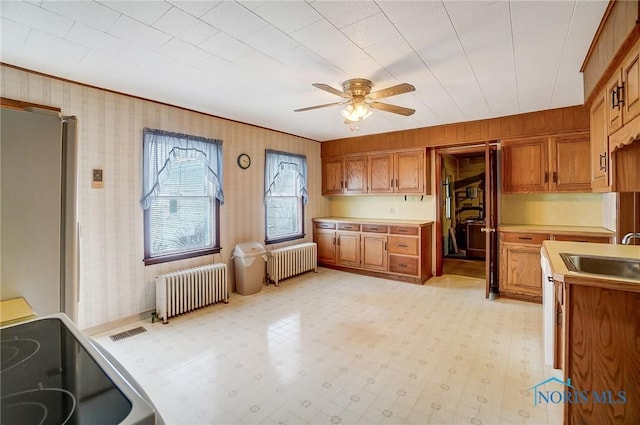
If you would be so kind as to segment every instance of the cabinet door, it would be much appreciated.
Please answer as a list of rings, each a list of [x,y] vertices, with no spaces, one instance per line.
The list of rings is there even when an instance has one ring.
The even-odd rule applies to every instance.
[[[336,231],[316,229],[314,233],[314,241],[317,245],[317,249],[318,261],[321,263],[327,263],[331,264],[336,262]]]
[[[582,134],[559,136],[551,139],[551,149],[552,171],[550,191],[579,191],[581,192],[590,191],[591,184],[590,171],[590,142],[588,133],[580,133]]]
[[[342,194],[344,182],[343,177],[343,162],[342,158],[327,158],[322,160],[322,191],[323,195],[327,195]]]
[[[357,156],[355,157],[345,157],[344,162],[344,193],[352,194],[365,193],[367,192],[367,179],[366,166],[367,162],[365,156]]]
[[[416,150],[414,151],[399,152],[395,154],[395,192],[404,194],[407,193],[425,193],[424,185],[425,165],[425,154],[423,150]]]
[[[535,138],[537,139],[515,140],[507,141],[503,142],[502,150],[503,178],[503,193],[516,193],[537,192],[548,191],[549,187],[548,150],[548,142],[547,138]]]
[[[504,291],[510,293],[536,297],[541,299],[542,293],[542,273],[540,261],[540,246],[535,244],[527,245],[521,245],[503,244],[501,251],[502,262],[501,266],[500,287],[500,292]]]
[[[610,189],[608,168],[609,166],[606,109],[607,105],[604,93],[594,100],[590,112],[590,137],[591,141],[590,145],[591,155],[591,188],[595,191],[609,191]]]
[[[640,44],[637,44],[632,51],[627,57],[623,63],[622,70],[622,77],[624,85],[623,124],[627,124],[634,118],[640,114],[640,65],[639,61],[640,51]]]
[[[360,267],[360,233],[350,233],[337,232],[337,251],[336,255],[338,264],[349,266]]]
[[[369,193],[393,193],[394,189],[394,172],[393,168],[394,162],[394,155],[391,153],[382,153],[384,154],[368,155],[368,179]]]
[[[605,102],[606,108],[607,134],[611,134],[623,126],[623,103],[619,102],[618,96],[622,96],[624,95],[621,76],[623,75],[618,70],[607,83],[606,88],[606,97]]]
[[[378,234],[363,234],[361,242],[362,254],[361,252],[362,266],[364,268],[375,270],[387,271],[387,236]]]

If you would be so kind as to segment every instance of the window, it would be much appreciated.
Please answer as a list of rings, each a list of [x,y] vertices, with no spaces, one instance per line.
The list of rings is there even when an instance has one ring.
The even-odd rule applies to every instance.
[[[219,252],[219,207],[224,201],[222,189],[222,141],[156,130],[144,129],[143,174],[143,195],[141,202],[144,212],[144,260],[147,265]]]
[[[308,203],[306,156],[266,150],[265,165],[265,214],[266,230],[265,243],[269,244],[302,238],[304,237],[304,204]]]

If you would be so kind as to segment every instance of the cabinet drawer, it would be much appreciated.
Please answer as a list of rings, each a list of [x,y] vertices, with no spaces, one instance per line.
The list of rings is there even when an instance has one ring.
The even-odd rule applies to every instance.
[[[389,255],[389,270],[392,272],[405,274],[416,275],[418,274],[418,258],[414,257],[407,257],[403,256]]]
[[[541,245],[543,241],[551,239],[548,234],[528,234],[518,233],[502,232],[502,242],[512,243],[527,244]]]
[[[362,225],[362,232],[381,233],[387,233],[388,231],[388,226],[384,225],[366,224]]]
[[[605,236],[593,236],[571,235],[553,235],[553,240],[562,241],[582,242],[599,243],[610,243],[610,238]]]
[[[403,254],[410,255],[418,255],[418,238],[405,237],[397,236],[389,236],[388,241],[388,249],[389,253]]]
[[[360,226],[359,224],[349,223],[338,223],[337,226],[338,230],[361,231],[360,230]]]
[[[390,233],[392,234],[413,235],[418,235],[419,233],[419,228],[416,226],[392,226],[394,225],[390,226]]]
[[[331,222],[315,222],[315,228],[320,229],[335,229],[335,223]]]

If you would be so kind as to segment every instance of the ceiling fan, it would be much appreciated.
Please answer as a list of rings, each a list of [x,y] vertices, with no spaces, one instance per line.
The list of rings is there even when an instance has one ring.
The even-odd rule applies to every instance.
[[[345,123],[349,124],[366,119],[372,113],[372,109],[376,109],[406,116],[412,115],[416,110],[408,108],[380,102],[376,100],[384,98],[415,91],[415,86],[405,83],[372,92],[372,82],[366,79],[357,78],[345,81],[342,86],[342,91],[336,89],[326,84],[320,83],[311,84],[315,87],[348,100],[340,102],[336,102],[297,109],[293,112],[300,112],[337,105],[346,105],[340,112],[345,119]]]

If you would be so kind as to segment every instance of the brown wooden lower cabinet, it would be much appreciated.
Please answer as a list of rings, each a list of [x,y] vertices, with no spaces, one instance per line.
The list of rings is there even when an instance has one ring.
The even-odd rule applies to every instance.
[[[565,425],[598,424],[640,424],[640,293],[616,288],[616,284],[607,284],[603,287],[594,286],[594,279],[565,278],[565,306],[564,379],[571,379],[572,391],[579,391],[585,395],[583,403],[565,403]]]
[[[431,277],[431,262],[432,222],[409,224],[389,221],[380,223],[373,221],[360,222],[356,220],[352,221],[345,221],[326,219],[314,219],[314,240],[318,246],[318,261],[320,265],[351,271],[367,273],[415,283],[422,283]]]
[[[511,298],[540,303],[542,302],[542,271],[540,263],[541,258],[540,249],[544,240],[553,240],[598,243],[610,243],[613,236],[589,235],[581,235],[565,233],[529,233],[505,231],[499,231],[499,238],[500,243],[499,286],[500,295],[506,298]]]

